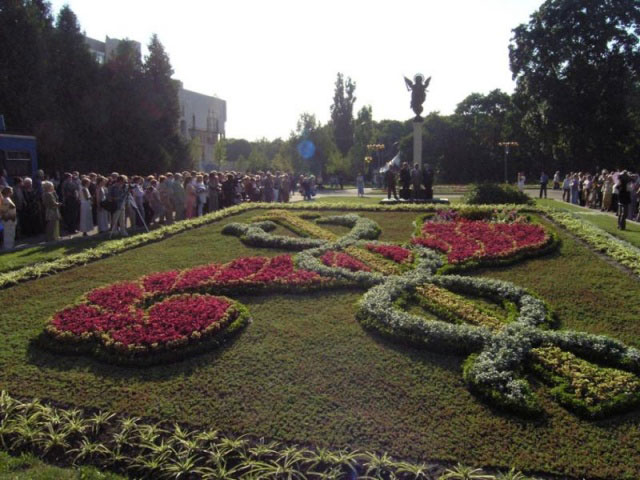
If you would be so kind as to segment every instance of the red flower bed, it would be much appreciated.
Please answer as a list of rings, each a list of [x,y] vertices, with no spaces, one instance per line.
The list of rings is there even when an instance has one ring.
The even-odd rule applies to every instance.
[[[239,280],[247,279],[260,271],[263,266],[269,262],[269,259],[265,257],[244,257],[232,261],[219,271],[215,278],[215,282],[223,284]]]
[[[114,329],[109,332],[110,338],[126,347],[130,345],[150,347],[156,344],[164,344],[180,340],[187,341],[196,331],[200,334],[214,326],[221,327],[219,323],[230,306],[227,300],[212,296],[204,295],[182,295],[184,296],[173,297],[154,305],[149,311],[147,321],[136,321],[121,328]]]
[[[85,303],[62,310],[51,318],[47,330],[58,341],[95,341],[103,346],[121,351],[149,352],[159,348],[175,348],[197,341],[205,336],[210,337],[226,327],[230,321],[238,317],[240,308],[230,300],[210,295],[184,295],[185,291],[196,289],[215,292],[216,288],[233,287],[252,287],[267,288],[272,285],[310,286],[330,281],[314,272],[295,269],[291,255],[282,255],[271,258],[263,257],[239,258],[225,265],[212,264],[181,271],[169,271],[144,276],[137,282],[120,283],[91,291],[87,294]],[[156,301],[147,309],[148,303]]]
[[[174,286],[179,274],[179,271],[170,271],[166,272],[162,272],[149,275],[142,278],[142,282],[145,292],[152,293],[167,293],[171,291]]]
[[[211,264],[193,268],[182,272],[172,290],[177,291],[189,288],[197,287],[212,281],[215,276],[219,273],[220,266],[216,264]]]
[[[320,258],[325,265],[332,267],[339,267],[347,269],[351,271],[361,271],[370,272],[371,270],[367,265],[349,255],[342,252],[328,251]]]
[[[398,246],[388,245],[376,245],[371,243],[365,245],[368,250],[381,255],[397,263],[403,263],[411,260],[411,251],[407,249]]]
[[[538,225],[522,223],[494,223],[483,221],[472,221],[464,219],[457,219],[450,222],[428,222],[423,225],[422,236],[413,239],[412,243],[439,250],[446,253],[449,262],[455,264],[461,263],[471,259],[492,259],[510,256],[526,248],[534,248],[543,246],[548,241],[548,236],[542,227]]]
[[[315,272],[300,270],[296,270],[294,266],[292,257],[286,254],[271,258],[267,265],[255,275],[251,279],[252,283],[260,284],[261,283],[267,284],[277,282],[277,283],[293,285],[309,283],[316,283],[326,281],[325,279]]]
[[[130,306],[134,302],[142,297],[143,291],[141,287],[136,283],[119,283],[104,288],[96,289],[90,292],[87,297],[90,302],[103,308],[115,312],[124,312],[128,311]]]

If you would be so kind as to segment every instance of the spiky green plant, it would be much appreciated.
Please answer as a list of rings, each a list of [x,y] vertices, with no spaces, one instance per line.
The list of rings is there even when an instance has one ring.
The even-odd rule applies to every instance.
[[[439,480],[445,480],[449,479],[454,480],[495,480],[494,476],[486,474],[479,468],[472,468],[458,463],[455,467],[446,470],[444,474],[439,477]]]
[[[138,442],[146,444],[154,444],[160,436],[168,433],[168,430],[162,429],[159,423],[154,424],[146,424],[140,425],[137,431],[138,437]]]
[[[178,480],[189,476],[197,470],[202,459],[202,456],[197,454],[182,452],[178,452],[173,449],[173,453],[163,464],[161,468],[161,476],[165,478]]]
[[[95,435],[99,434],[102,429],[111,422],[115,415],[114,413],[106,412],[99,411],[94,414],[88,418],[89,423],[93,432]]]
[[[521,472],[516,470],[513,466],[508,472],[500,473],[496,476],[496,480],[526,480],[526,479],[525,475]]]
[[[395,463],[391,457],[386,453],[381,455],[371,452],[365,452],[359,456],[366,465],[365,475],[373,475],[377,476],[388,475],[389,473],[395,465]]]
[[[65,428],[57,428],[50,424],[49,422],[43,430],[39,431],[35,440],[36,445],[41,448],[45,455],[55,449],[65,449],[69,447],[68,436],[69,438],[69,431]]]
[[[398,473],[405,475],[413,479],[417,480],[422,479],[426,479],[431,477],[431,468],[427,465],[423,463],[419,464],[414,464],[406,462],[398,462],[397,469]]]
[[[73,461],[74,465],[83,460],[93,460],[99,457],[106,458],[110,453],[109,449],[103,444],[99,442],[94,442],[85,436],[81,439],[76,448],[69,450],[69,454],[76,454]]]

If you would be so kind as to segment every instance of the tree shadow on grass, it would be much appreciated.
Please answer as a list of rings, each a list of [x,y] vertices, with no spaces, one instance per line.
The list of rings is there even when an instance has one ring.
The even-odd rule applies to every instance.
[[[41,370],[54,370],[60,372],[88,372],[99,378],[112,379],[129,379],[144,383],[171,379],[177,376],[190,376],[200,369],[215,363],[224,352],[235,341],[237,336],[242,334],[241,330],[220,344],[205,351],[194,353],[172,362],[167,362],[150,365],[124,365],[106,361],[91,353],[80,354],[76,353],[53,352],[41,346],[42,337],[36,337],[30,341],[27,351],[27,361]]]

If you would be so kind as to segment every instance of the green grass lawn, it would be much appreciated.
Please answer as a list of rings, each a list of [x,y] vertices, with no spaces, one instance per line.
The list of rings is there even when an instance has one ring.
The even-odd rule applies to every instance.
[[[92,288],[150,273],[252,255],[274,255],[282,252],[245,247],[237,238],[219,234],[223,225],[265,213],[249,212],[84,266],[0,291],[0,387],[15,396],[43,398],[70,405],[99,408],[214,427],[230,434],[244,434],[318,446],[363,448],[413,460],[447,460],[480,466],[500,466],[565,475],[615,479],[640,477],[640,411],[598,422],[582,420],[553,402],[547,388],[536,383],[546,413],[542,420],[529,421],[495,411],[472,395],[462,381],[461,369],[463,357],[437,354],[383,340],[364,331],[355,319],[356,303],[364,291],[353,290],[265,296],[235,296],[250,308],[254,321],[226,348],[169,365],[141,369],[110,366],[89,358],[57,356],[31,345],[48,317]],[[557,310],[561,327],[610,335],[640,348],[640,282],[604,261],[560,230],[562,245],[559,252],[505,268],[481,271],[483,275],[510,280],[541,295]],[[361,212],[381,225],[383,241],[402,242],[409,240],[417,214],[400,212]]]
[[[110,473],[104,473],[90,467],[72,468],[61,468],[45,464],[33,456],[25,454],[17,457],[13,457],[3,452],[0,452],[0,480],[124,480],[124,477]]]
[[[560,210],[565,210],[578,215],[581,219],[585,220],[615,236],[624,240],[640,248],[640,223],[628,221],[626,224],[626,230],[622,231],[617,228],[617,217],[608,214],[600,213],[599,210],[588,209],[570,204],[549,199],[536,200],[538,205],[546,206]]]
[[[97,238],[92,236],[88,238],[82,238],[74,239],[49,245],[38,245],[0,254],[0,273],[17,269],[25,266],[48,261],[53,260],[62,256],[78,253],[86,249],[95,247],[103,242],[108,241],[108,237],[101,236]]]

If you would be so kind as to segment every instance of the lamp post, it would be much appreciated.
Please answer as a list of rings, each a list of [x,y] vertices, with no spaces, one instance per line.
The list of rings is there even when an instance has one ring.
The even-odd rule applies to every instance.
[[[366,148],[368,152],[377,152],[376,172],[377,171],[379,171],[380,167],[380,157],[381,151],[385,150],[385,145],[383,144],[367,144]]]
[[[519,146],[518,142],[513,141],[510,141],[506,142],[499,142],[498,145],[504,147],[505,154],[504,159],[504,172],[505,184],[508,184],[508,174],[507,163],[508,157],[510,150],[511,147],[517,147]]]

